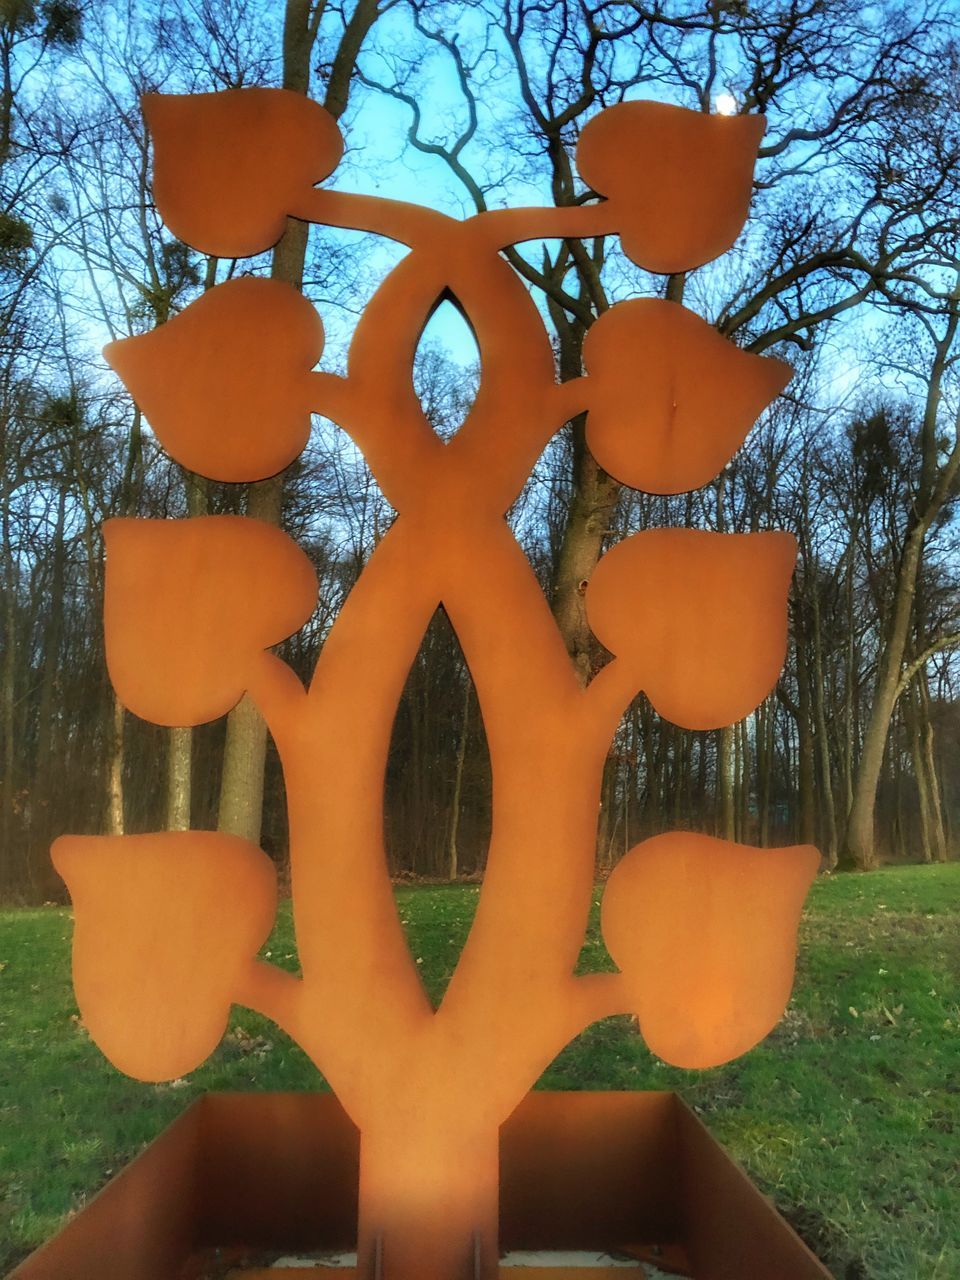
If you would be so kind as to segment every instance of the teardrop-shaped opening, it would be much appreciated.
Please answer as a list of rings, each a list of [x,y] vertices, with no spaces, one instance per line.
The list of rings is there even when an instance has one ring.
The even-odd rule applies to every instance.
[[[428,919],[409,899],[417,890],[400,887],[398,904],[413,957],[430,980],[430,997],[438,1003],[454,970],[471,924],[490,837],[491,817],[491,769],[485,733],[475,691],[457,636],[442,609],[437,609],[409,673],[394,722],[385,788],[385,831],[390,870],[394,880],[449,885],[451,896],[437,894]]]
[[[449,441],[461,427],[475,399],[479,382],[479,351],[473,331],[455,301],[449,295],[438,302],[422,332],[415,356],[413,372],[414,387],[427,421],[442,440]]]

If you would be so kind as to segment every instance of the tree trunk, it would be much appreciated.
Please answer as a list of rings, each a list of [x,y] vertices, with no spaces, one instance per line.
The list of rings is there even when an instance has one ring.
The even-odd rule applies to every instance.
[[[851,541],[845,584],[847,642],[845,648],[845,657],[843,721],[843,763],[844,813],[850,814],[853,802],[854,748],[854,707],[856,687],[856,673],[859,668],[855,650],[855,630],[853,576],[854,569],[852,545]]]
[[[897,707],[893,712],[891,737],[894,745],[887,753],[889,759],[892,778],[893,799],[893,813],[891,823],[891,843],[895,859],[900,860],[906,858],[906,839],[905,835],[906,819],[904,776],[902,754],[897,745],[902,727],[902,708]]]
[[[229,715],[224,749],[218,824],[219,829],[259,843],[262,821],[267,732],[265,724],[251,700],[245,696]],[[324,6],[313,7],[310,0],[286,0],[283,37],[283,88],[303,94],[309,93],[310,60]],[[346,106],[350,81],[362,42],[378,14],[377,0],[359,0],[342,36],[331,66],[324,106],[339,120]],[[273,252],[271,276],[302,289],[309,224],[290,218],[285,232]],[[246,510],[248,515],[275,525],[281,524],[284,473],[250,487]]]
[[[716,835],[727,840],[735,840],[735,829],[734,777],[733,762],[733,728],[728,726],[718,731],[717,767],[716,786]]]
[[[553,609],[559,628],[581,684],[586,685],[592,673],[594,642],[586,617],[584,599],[587,583],[600,557],[603,539],[609,528],[621,486],[597,465],[587,447],[585,439],[585,419],[582,415],[572,426],[574,445],[574,492],[559,554],[554,582]]]
[[[111,692],[110,717],[107,727],[109,744],[107,755],[106,822],[107,832],[112,835],[123,835],[125,830],[123,779],[125,709],[115,692]]]
[[[620,758],[615,746],[604,762],[603,777],[601,791],[601,805],[598,820],[597,847],[597,867],[608,872],[615,860],[613,854],[613,846],[618,837],[619,815],[617,801],[617,783],[620,773]]]
[[[928,384],[921,434],[921,476],[913,504],[912,522],[908,530],[897,575],[889,624],[883,637],[873,702],[863,738],[863,746],[854,784],[854,793],[844,838],[842,863],[845,867],[865,870],[877,866],[874,814],[877,789],[892,712],[901,689],[901,672],[914,609],[914,599],[927,530],[947,499],[960,469],[960,434],[944,463],[939,463],[942,441],[938,429],[943,379],[960,322],[960,296],[953,295],[945,332],[937,344]],[[960,416],[954,429],[960,433]]]
[[[15,597],[13,574],[11,569],[4,593],[4,642],[2,684],[3,790],[2,795],[2,837],[0,841],[0,857],[2,861],[2,879],[0,885],[4,898],[13,891],[16,877],[13,853],[16,794],[15,779],[16,754],[15,749],[16,665],[17,658]]]
[[[193,733],[191,727],[174,727],[169,730],[167,739],[168,751],[167,768],[166,831],[183,831],[191,828],[191,793],[192,743]]]
[[[922,554],[925,525],[915,525],[908,537],[897,579],[890,625],[880,658],[874,698],[864,735],[861,754],[855,778],[853,801],[847,822],[841,864],[847,869],[870,870],[878,865],[874,826],[876,797],[888,732],[897,696],[902,663],[909,632],[916,581]]]
[[[676,829],[684,824],[684,799],[690,739],[690,733],[674,725],[672,733],[673,776],[672,789],[672,824]]]
[[[770,694],[758,710],[758,725],[757,729],[758,753],[757,765],[758,779],[759,845],[766,848],[769,843],[769,830],[772,766],[774,751],[773,721],[774,717],[774,697]]]
[[[638,790],[639,778],[640,729],[637,703],[635,699],[628,712],[630,729],[630,743],[627,770],[625,780],[623,853],[627,852],[631,846],[631,829],[636,819],[636,801]]]
[[[918,839],[920,858],[925,863],[933,862],[933,846],[929,788],[924,764],[917,690],[913,688],[909,700],[909,731],[910,753],[917,793],[918,807]]]
[[[700,732],[698,736],[699,740],[699,750],[697,766],[697,823],[695,829],[704,830],[707,825],[707,816],[708,812],[707,795],[708,760],[709,738],[708,733]]]
[[[806,657],[806,637],[798,621],[795,636],[798,697],[797,732],[798,740],[798,821],[797,832],[798,842],[802,844],[814,844],[816,837],[815,772],[812,733],[810,675]],[[803,607],[799,601],[795,616],[799,620]]]
[[[15,702],[16,648],[13,635],[14,611],[12,607],[13,594],[9,591],[5,616],[5,647],[3,665],[2,688],[3,779],[2,790],[2,830],[0,838],[0,896],[6,898],[16,889],[17,871],[14,856],[14,840],[16,797],[15,774],[16,757],[15,748]]]
[[[60,490],[54,531],[49,602],[44,630],[40,694],[36,709],[36,752],[33,771],[29,832],[24,831],[24,887],[31,901],[42,901],[48,896],[54,877],[48,854],[54,810],[54,797],[57,792],[54,743],[61,718],[55,712],[57,691],[63,668],[64,590],[66,553],[64,535],[66,516],[67,488],[65,483]]]
[[[928,677],[925,668],[917,676],[917,704],[919,739],[919,756],[924,774],[928,802],[930,851],[933,860],[944,863],[947,859],[947,841],[944,820],[942,796],[936,764],[934,730],[930,712],[930,701]]]
[[[187,725],[169,729],[167,737],[167,786],[165,826],[168,831],[181,831],[190,829],[192,808],[192,779],[193,729]],[[207,483],[203,477],[187,472],[184,477],[188,516],[195,518],[207,513]],[[214,275],[215,261],[209,259],[206,288],[212,287]]]
[[[935,753],[938,757],[935,762],[935,768],[938,781],[938,793],[941,798],[940,810],[943,826],[945,855],[949,860],[954,848],[954,838],[953,817],[955,801],[955,776],[957,771],[953,754],[949,749],[944,750],[941,743],[940,753]],[[945,701],[944,679],[941,675],[938,696],[940,701]]]
[[[822,628],[818,581],[814,575],[811,585],[812,646],[813,650],[813,710],[816,727],[816,746],[820,776],[821,852],[825,865],[832,869],[837,863],[837,830],[825,702],[825,684],[822,649]]]
[[[245,696],[229,714],[224,750],[217,829],[256,842],[260,842],[263,802],[266,741],[266,726],[251,699]]]
[[[16,771],[18,762],[16,748],[17,665],[20,649],[17,632],[18,568],[14,550],[8,482],[9,464],[6,447],[7,425],[5,421],[0,426],[0,443],[4,447],[0,457],[0,479],[4,483],[0,495],[0,521],[2,525],[3,584],[2,671],[0,675],[0,732],[2,739],[2,812],[0,816],[0,897],[12,896],[18,886],[19,870],[14,857],[17,800]]]
[[[459,870],[458,837],[461,803],[463,775],[464,771],[472,689],[469,673],[465,671],[465,691],[461,723],[461,730],[457,753],[448,842],[448,879],[453,882],[458,878]]]
[[[659,782],[656,762],[654,714],[648,700],[644,697],[636,702],[643,745],[644,779],[644,790],[640,813],[640,833],[643,838],[649,837],[653,833],[656,820],[657,799],[659,795]]]
[[[751,843],[751,815],[750,810],[752,763],[748,722],[746,719],[740,723],[740,766],[739,789],[739,839],[746,843]],[[754,724],[756,727],[756,716],[754,716]]]

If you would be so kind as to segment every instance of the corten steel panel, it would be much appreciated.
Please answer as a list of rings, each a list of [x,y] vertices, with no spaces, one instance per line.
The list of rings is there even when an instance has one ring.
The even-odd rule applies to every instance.
[[[501,1280],[618,1280],[630,1280],[645,1280],[644,1274],[639,1268],[625,1273],[618,1271],[611,1275],[610,1267],[584,1267],[528,1266],[518,1267],[514,1265],[500,1269]],[[280,1271],[271,1269],[239,1270],[229,1271],[225,1280],[325,1280],[350,1280],[357,1275],[354,1268],[319,1266],[300,1268],[284,1268]]]
[[[501,1247],[521,1249],[566,1248],[607,1248],[633,1240],[673,1240],[679,1237],[681,1213],[677,1200],[678,1181],[675,1166],[675,1120],[672,1094],[604,1092],[564,1093],[537,1092],[527,1096],[501,1130]]]
[[[356,1244],[359,1133],[332,1094],[213,1094],[203,1099],[201,1118],[201,1195],[197,1210],[197,1240],[200,1245],[237,1244],[285,1249],[322,1247],[351,1248]]]
[[[676,1201],[674,1095],[667,1093],[535,1093],[528,1095],[501,1129],[500,1222],[503,1248],[602,1248],[633,1239],[668,1240],[678,1238],[681,1215]],[[348,1248],[356,1241],[359,1136],[333,1095],[218,1095],[203,1099],[198,1242],[208,1245],[228,1243],[281,1248]]]
[[[356,1241],[359,1134],[331,1094],[211,1094],[197,1102],[45,1246],[13,1273],[16,1280],[171,1280],[195,1252],[217,1246],[284,1251],[351,1248]],[[681,1101],[671,1093],[534,1093],[528,1096],[505,1125],[501,1137],[501,1217],[504,1248],[616,1249],[644,1245],[682,1245],[694,1260],[696,1280],[830,1280],[829,1274]]]
[[[194,249],[228,258],[270,249],[291,216],[388,236],[411,249],[378,287],[354,330],[345,377],[315,371],[325,334],[312,304],[290,284],[244,277],[215,286],[155,331],[110,344],[107,353],[169,453],[184,466],[220,481],[260,481],[295,461],[319,412],[350,434],[396,513],[325,639],[308,689],[272,649],[312,615],[318,583],[308,555],[279,528],[240,516],[107,522],[104,616],[107,662],[118,696],[135,714],[164,725],[198,724],[225,714],[246,692],[264,715],[284,767],[300,980],[256,956],[275,916],[275,868],[254,844],[211,831],[61,838],[53,854],[75,902],[74,973],[79,1006],[93,1038],[122,1070],[150,1081],[176,1077],[198,1066],[220,1040],[233,1003],[256,1009],[280,1024],[315,1061],[362,1133],[360,1152],[334,1112],[299,1142],[291,1102],[204,1104],[206,1230],[287,1231],[338,1231],[354,1230],[344,1187],[359,1175],[360,1270],[369,1278],[381,1248],[386,1280],[451,1280],[479,1255],[483,1280],[497,1271],[498,1130],[561,1048],[597,1018],[631,1012],[659,1057],[686,1068],[713,1066],[749,1049],[779,1020],[791,987],[799,910],[819,857],[810,846],[769,852],[678,831],[642,843],[626,854],[605,887],[601,928],[619,972],[578,976],[575,967],[590,914],[603,764],[624,711],[641,689],[664,717],[689,729],[721,728],[747,715],[774,686],[786,651],[786,599],[797,546],[789,533],[646,529],[608,550],[582,593],[586,619],[612,659],[584,685],[532,569],[504,518],[543,450],[563,425],[586,414],[586,440],[599,465],[623,483],[665,495],[703,486],[720,470],[791,373],[783,362],[742,352],[687,308],[658,298],[615,304],[595,323],[584,345],[585,376],[559,384],[543,316],[501,250],[533,239],[619,234],[625,253],[651,272],[684,272],[727,250],[746,219],[762,119],[723,119],[658,103],[625,103],[599,112],[580,133],[576,163],[598,198],[571,208],[501,210],[458,221],[426,208],[316,187],[337,166],[342,140],[324,109],[284,90],[244,89],[193,97],[147,96],[158,211]],[[453,623],[477,689],[491,758],[494,818],[483,889],[467,943],[438,1010],[428,1001],[396,911],[383,844],[383,783],[396,707],[430,619],[441,605]],[[614,1229],[623,1214],[670,1213],[671,1191],[653,1172],[668,1130],[661,1103],[556,1102],[521,1110],[506,1130],[504,1238],[528,1225],[544,1242]],[[455,297],[476,335],[482,372],[477,398],[453,440],[438,439],[414,390],[413,365],[421,334],[439,300]],[[650,1137],[640,1143],[608,1122],[617,1108]]]
[[[612,1277],[610,1267],[584,1267],[528,1266],[518,1267],[514,1265],[500,1269],[501,1280],[617,1280],[618,1276],[624,1280],[624,1272],[617,1271]],[[356,1276],[355,1268],[319,1266],[284,1268],[280,1271],[269,1269],[245,1269],[228,1272],[226,1280],[325,1280],[349,1280]],[[639,1268],[626,1272],[626,1280],[645,1280],[644,1274]]]
[[[33,1254],[14,1271],[9,1280],[171,1280],[191,1252],[196,1233],[196,1213],[202,1194],[200,1183],[200,1105],[194,1104],[95,1196],[54,1238]]]
[[[684,1236],[697,1280],[831,1280],[830,1273],[788,1226],[768,1199],[760,1195],[742,1170],[723,1151],[693,1113],[677,1099],[677,1161],[681,1176],[680,1202],[684,1219]]]

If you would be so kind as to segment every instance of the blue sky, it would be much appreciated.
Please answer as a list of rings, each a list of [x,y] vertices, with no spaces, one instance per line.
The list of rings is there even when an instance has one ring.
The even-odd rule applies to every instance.
[[[458,217],[472,213],[472,203],[441,159],[420,154],[405,143],[411,117],[408,106],[357,86],[343,124],[348,144],[346,156],[328,184],[332,187],[419,201]],[[548,204],[549,190],[531,165],[520,173],[508,150],[521,136],[515,91],[495,81],[492,63],[477,72],[484,77],[480,97],[481,129],[464,153],[464,161],[481,182],[493,184],[491,204]],[[876,318],[868,319],[861,312],[832,326],[823,364],[825,386],[840,399],[855,393],[882,328]],[[423,107],[422,133],[429,138],[442,138],[463,124],[464,110],[450,57],[438,49],[425,57],[414,77],[405,85]],[[398,7],[379,22],[360,63],[367,74],[388,81],[396,70],[395,60],[409,39],[410,25],[404,9]],[[471,365],[477,354],[468,329],[448,305],[439,310],[429,328],[429,340],[443,344],[455,360]],[[340,367],[355,316],[325,303],[320,308],[329,335],[325,367]],[[396,246],[367,236],[363,247],[370,277],[382,276],[403,252]],[[57,87],[64,101],[83,99],[85,76],[66,60]],[[624,273],[624,294],[652,292],[663,284],[628,267]],[[98,322],[81,318],[82,307],[77,307],[76,321],[93,350],[101,347],[109,335]],[[715,84],[718,93],[737,86],[737,69],[723,66]],[[464,6],[460,13],[460,24],[475,31],[481,18],[476,6]],[[645,86],[636,96],[669,96],[660,86]],[[279,7],[266,7],[268,19],[276,22],[275,37],[279,48]],[[81,298],[85,287],[82,272],[71,266]],[[688,301],[695,307],[697,290],[692,289]]]

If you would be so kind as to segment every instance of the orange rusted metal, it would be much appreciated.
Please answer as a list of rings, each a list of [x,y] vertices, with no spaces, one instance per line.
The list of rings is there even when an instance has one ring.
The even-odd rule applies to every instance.
[[[201,1098],[80,1211],[58,1236],[23,1263],[9,1280],[194,1280],[252,1255],[351,1251],[357,1236],[359,1134],[331,1094],[210,1094]],[[708,1280],[829,1280],[829,1273],[723,1151],[685,1104],[670,1093],[553,1093],[533,1091],[502,1126],[500,1138],[502,1243],[505,1250],[611,1250],[648,1259],[665,1271]],[[503,1268],[501,1280],[521,1280],[529,1272]],[[289,1271],[269,1272],[281,1280]]]
[[[652,271],[686,270],[727,249],[745,218],[761,120],[709,118],[659,104],[629,103],[600,113],[583,132],[577,154],[582,174],[606,199],[572,209],[504,210],[458,222],[417,206],[313,188],[337,163],[340,139],[319,106],[282,91],[253,89],[144,102],[154,139],[157,205],[175,232],[204,253],[251,254],[270,248],[290,216],[389,235],[411,249],[375,293],[354,333],[346,378],[313,372],[324,335],[312,308],[289,285],[245,278],[219,286],[154,333],[110,345],[107,354],[172,456],[217,481],[262,480],[291,462],[303,446],[310,412],[324,413],[352,436],[397,513],[326,639],[308,690],[269,649],[308,617],[317,585],[304,553],[280,530],[234,516],[185,521],[114,520],[107,526],[106,655],[115,690],[130,709],[161,724],[196,724],[222,714],[246,691],[256,700],[278,745],[288,796],[293,892],[301,978],[255,959],[273,907],[273,885],[258,849],[216,833],[60,839],[53,856],[74,897],[76,994],[91,1032],[118,1067],[150,1080],[184,1073],[210,1052],[232,1000],[267,1013],[312,1056],[360,1130],[359,1274],[405,1280],[497,1275],[500,1128],[556,1053],[590,1021],[615,1013],[636,1013],[655,1051],[681,1066],[710,1066],[751,1047],[777,1022],[790,990],[798,913],[819,858],[810,847],[763,852],[680,832],[631,851],[608,885],[602,922],[620,973],[574,976],[590,906],[602,764],[622,712],[640,689],[676,724],[714,728],[745,716],[774,686],[786,648],[786,594],[796,547],[789,535],[650,530],[628,539],[603,558],[585,596],[589,620],[614,660],[582,689],[535,576],[503,518],[542,449],[563,423],[584,410],[597,460],[623,482],[667,493],[700,486],[721,468],[790,372],[780,362],[742,354],[677,304],[651,300],[614,305],[587,337],[584,377],[558,386],[543,317],[499,250],[531,238],[619,233],[626,253]],[[472,931],[439,1009],[428,1003],[395,910],[383,848],[382,786],[395,707],[429,619],[442,604],[456,629],[478,691],[493,766],[494,820],[485,881]],[[483,368],[478,398],[457,436],[445,446],[430,429],[412,386],[413,354],[433,307],[452,294],[475,330]],[[123,919],[124,956],[105,940]]]

